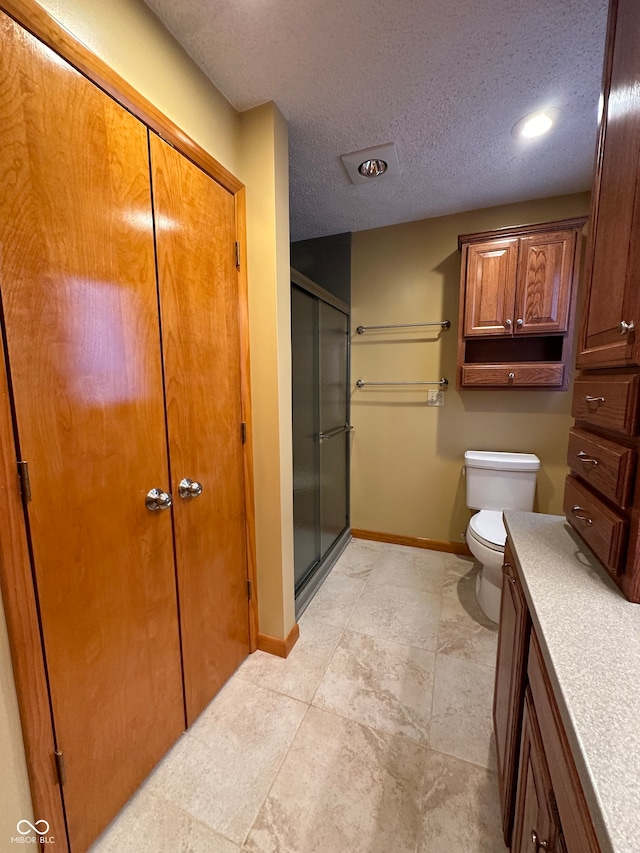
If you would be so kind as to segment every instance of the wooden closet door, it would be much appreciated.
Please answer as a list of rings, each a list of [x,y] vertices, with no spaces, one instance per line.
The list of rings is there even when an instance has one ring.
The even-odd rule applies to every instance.
[[[181,630],[187,718],[190,725],[249,653],[249,628],[243,463],[241,428],[242,423],[237,275],[235,264],[235,203],[232,195],[153,133],[150,142],[171,470],[174,510]],[[203,486],[198,497],[179,498],[179,484],[185,477]]]
[[[62,791],[72,852],[84,851],[127,800],[183,730],[184,721],[170,512],[149,512],[144,502],[151,487],[169,489],[146,127],[6,16],[0,13],[0,121],[3,143],[0,147],[0,288],[20,455],[29,465],[31,498],[26,507],[56,742],[67,772]]]

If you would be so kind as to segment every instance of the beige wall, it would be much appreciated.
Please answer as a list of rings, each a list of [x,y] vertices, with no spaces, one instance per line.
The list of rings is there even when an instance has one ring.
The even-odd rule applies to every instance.
[[[351,488],[351,520],[353,528],[457,542],[469,519],[461,474],[465,449],[535,452],[541,460],[535,509],[542,512],[561,513],[567,439],[570,422],[570,392],[500,391],[455,391],[460,259],[457,247],[458,235],[514,225],[550,221],[589,213],[587,193],[492,208],[353,234],[352,255],[352,411],[353,434]],[[450,383],[443,408],[426,407],[427,389],[355,389],[355,380],[429,380],[447,377]],[[451,319],[452,328],[439,334],[430,330],[356,335],[356,326],[427,321]]]
[[[281,638],[286,636],[295,623],[293,549],[293,506],[291,408],[290,302],[288,184],[288,153],[286,125],[283,117],[273,105],[268,104],[241,115],[243,165],[247,188],[247,207],[254,212],[248,226],[248,249],[250,337],[256,503],[256,535],[258,555],[258,589],[261,633]]]
[[[141,0],[40,0],[41,5],[55,18],[247,186],[247,233],[249,260],[250,326],[253,383],[254,451],[256,458],[257,551],[259,582],[260,630],[284,639],[294,623],[290,414],[288,200],[287,128],[284,119],[271,104],[240,116],[187,56]],[[0,775],[0,849],[4,848],[19,819],[33,819],[4,617],[0,609],[0,752],[2,768]]]
[[[164,113],[223,165],[241,180],[239,150],[239,115],[187,54],[183,51],[149,8],[139,0],[39,0],[39,4],[94,53]]]

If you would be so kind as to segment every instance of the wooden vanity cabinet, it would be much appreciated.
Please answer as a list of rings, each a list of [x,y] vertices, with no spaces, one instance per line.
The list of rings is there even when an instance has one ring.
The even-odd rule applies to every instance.
[[[576,282],[579,265],[580,234],[586,218],[581,218],[459,236],[459,248],[462,254],[459,329],[458,388],[501,387],[527,387],[566,388],[567,376],[565,365],[571,346]]]
[[[529,853],[533,850],[558,851],[562,849],[558,843],[562,833],[557,816],[557,807],[553,797],[550,776],[546,761],[540,732],[530,690],[525,693],[518,784],[517,819],[511,849],[513,853]]]
[[[531,628],[529,613],[521,586],[514,569],[514,559],[507,541],[503,566],[503,579],[493,712],[503,831],[505,843],[510,844],[514,810],[517,773],[516,772],[522,722],[522,713],[525,684],[525,665]]]
[[[523,591],[512,544],[506,542],[493,713],[502,821],[505,842],[513,853],[529,853],[534,850],[546,850],[558,853],[601,853],[572,754]]]
[[[577,362],[581,374],[575,381],[572,414],[576,422],[570,436],[568,462],[571,471],[565,490],[564,512],[570,524],[587,543],[628,599],[640,603],[640,490],[636,475],[640,442],[640,256],[640,91],[636,82],[640,79],[640,18],[636,0],[611,0],[603,80],[602,109],[592,200],[591,225],[586,247],[585,286]]]

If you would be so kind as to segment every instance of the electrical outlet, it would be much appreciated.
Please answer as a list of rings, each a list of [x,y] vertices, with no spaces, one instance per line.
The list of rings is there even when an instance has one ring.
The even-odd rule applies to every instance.
[[[427,406],[444,406],[444,391],[440,390],[429,390],[427,393]]]

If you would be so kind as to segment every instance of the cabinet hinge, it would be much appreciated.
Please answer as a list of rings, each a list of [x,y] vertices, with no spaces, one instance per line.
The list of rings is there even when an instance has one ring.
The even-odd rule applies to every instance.
[[[238,270],[240,267],[240,245],[239,241],[235,241],[235,265]]]
[[[18,467],[18,477],[20,493],[24,503],[27,503],[31,501],[31,492],[28,465],[28,461],[18,461],[17,465]]]
[[[247,581],[247,585],[248,599],[251,600],[252,598],[252,581],[248,579]]]
[[[246,423],[247,422],[241,422],[241,439],[243,444],[246,443],[247,434]]]
[[[59,785],[62,787],[66,782],[66,770],[64,758],[62,752],[59,750],[55,750],[55,760],[58,779]]]

